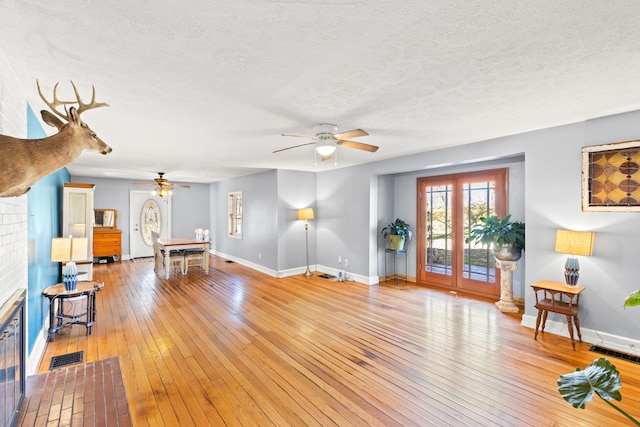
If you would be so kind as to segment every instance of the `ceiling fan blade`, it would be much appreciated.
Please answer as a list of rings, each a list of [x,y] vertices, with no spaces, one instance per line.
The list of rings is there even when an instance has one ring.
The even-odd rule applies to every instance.
[[[375,152],[377,151],[379,147],[372,145],[362,143],[353,141],[345,140],[340,140],[336,142],[338,143],[336,144],[344,146],[346,147],[353,148],[370,152]]]
[[[301,138],[310,139],[316,140],[317,138],[313,136],[304,135],[292,134],[284,134],[283,132],[282,136],[291,137]]]
[[[273,151],[273,153],[275,153],[291,149],[309,145],[316,145],[316,142],[309,142],[311,143],[307,143],[293,146],[277,150]]]
[[[158,185],[154,182],[134,182],[131,184],[138,185]]]
[[[337,140],[347,139],[349,138],[365,136],[369,135],[367,132],[361,129],[356,129],[348,131],[347,131],[336,134],[333,135],[333,138]]]
[[[170,183],[172,184],[167,184],[173,187],[190,188],[190,186],[188,185],[180,184],[176,184]]]
[[[322,155],[321,157],[321,161],[323,161],[328,160],[332,158],[333,154],[328,154],[330,155]]]

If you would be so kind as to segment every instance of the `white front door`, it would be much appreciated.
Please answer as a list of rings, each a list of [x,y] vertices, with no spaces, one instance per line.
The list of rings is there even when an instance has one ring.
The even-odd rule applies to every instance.
[[[159,232],[161,238],[169,238],[171,234],[170,226],[171,198],[167,197],[151,196],[149,191],[139,190],[130,190],[130,258],[148,257],[153,256],[153,246],[150,237],[150,232],[155,231]]]

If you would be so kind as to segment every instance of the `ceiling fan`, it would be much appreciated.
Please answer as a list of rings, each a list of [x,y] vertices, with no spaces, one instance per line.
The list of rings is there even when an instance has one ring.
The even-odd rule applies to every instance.
[[[174,184],[169,182],[164,176],[164,172],[158,172],[158,178],[155,178],[153,182],[135,182],[132,184],[141,185],[151,185],[155,187],[151,192],[152,197],[153,196],[157,195],[161,197],[173,195],[173,188],[175,187],[190,188],[190,186],[181,184]]]
[[[282,136],[305,138],[311,139],[314,141],[273,151],[276,153],[295,148],[311,145],[315,145],[315,152],[320,156],[322,161],[330,159],[335,152],[338,146],[343,146],[371,152],[377,151],[379,147],[354,141],[348,140],[350,138],[365,136],[369,135],[365,130],[358,129],[337,133],[338,127],[332,124],[320,124],[313,126],[314,136],[308,136],[292,134],[282,134]]]

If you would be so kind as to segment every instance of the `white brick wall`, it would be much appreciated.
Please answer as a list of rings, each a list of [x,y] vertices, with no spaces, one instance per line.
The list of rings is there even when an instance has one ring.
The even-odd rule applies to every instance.
[[[0,198],[0,306],[18,289],[28,287],[28,238],[27,215],[27,195],[18,197],[6,198]],[[12,69],[0,47],[0,134],[16,137],[26,138],[27,130],[27,108],[26,99]]]

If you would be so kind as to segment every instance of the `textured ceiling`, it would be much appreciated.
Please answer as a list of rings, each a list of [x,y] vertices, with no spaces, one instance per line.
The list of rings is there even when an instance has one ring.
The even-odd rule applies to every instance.
[[[128,178],[153,178],[156,171],[165,171],[170,181],[209,182],[275,168],[318,171],[336,167],[331,160],[315,166],[312,146],[271,154],[274,150],[306,142],[302,139],[283,137],[281,133],[310,135],[316,123],[334,123],[343,131],[361,127],[371,134],[356,140],[381,147],[376,154],[340,147],[338,167],[379,160],[623,112],[640,109],[640,24],[640,1],[487,0],[479,1],[376,0],[192,1],[0,0],[0,48],[16,75],[35,112],[46,107],[36,93],[36,77],[49,97],[54,84],[60,80],[60,98],[71,97],[69,80],[73,80],[86,99],[93,83],[99,101],[108,102],[111,107],[88,112],[82,117],[114,150],[108,157],[86,152],[68,167],[72,174]]]

